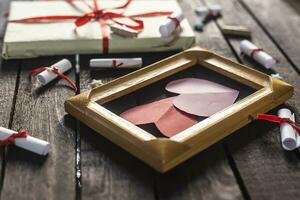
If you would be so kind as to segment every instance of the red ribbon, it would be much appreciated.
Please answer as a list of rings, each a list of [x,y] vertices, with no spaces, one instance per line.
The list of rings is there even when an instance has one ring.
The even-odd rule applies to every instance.
[[[168,16],[170,17],[167,17],[175,22],[175,26],[176,28],[180,26],[180,21],[175,17]]]
[[[117,63],[117,62],[114,58],[112,61],[112,67],[116,69],[117,68],[124,64],[123,62],[122,62],[118,64]]]
[[[298,133],[299,135],[300,133],[300,128],[295,122],[288,118],[282,118],[275,115],[263,114],[258,114],[256,118],[259,119],[265,120],[267,121],[274,122],[280,124],[287,123],[293,127]]]
[[[66,80],[71,86],[74,91],[77,92],[77,88],[74,82],[67,76],[60,72],[58,68],[54,67],[40,67],[38,68],[37,68],[31,71],[31,75],[35,75],[39,73],[40,73],[45,70],[49,70],[55,74],[62,79]]]
[[[108,26],[106,22],[108,20],[110,20],[117,24],[121,25],[133,30],[140,31],[144,28],[143,20],[134,19],[137,17],[149,17],[166,15],[170,15],[172,12],[167,11],[143,13],[134,15],[125,15],[118,13],[112,12],[106,10],[124,9],[130,4],[132,0],[128,0],[122,5],[117,7],[106,9],[99,9],[97,0],[93,0],[93,6],[89,5],[85,0],[80,1],[91,10],[90,12],[83,15],[84,16],[72,15],[65,15],[43,16],[26,18],[13,20],[10,20],[10,22],[21,23],[34,23],[53,22],[57,22],[69,20],[75,20],[76,27],[82,26],[86,24],[92,20],[98,20],[101,29],[103,41],[103,52],[104,54],[108,53],[109,45],[109,34],[110,34]],[[116,18],[127,18],[136,24],[136,25],[127,24],[122,22],[115,21]],[[65,1],[71,4],[78,9],[77,5],[73,3],[73,0],[67,0]]]
[[[28,135],[29,134],[25,131],[19,131],[19,132],[11,134],[11,135],[2,140],[0,140],[0,146],[10,144],[15,144],[15,139],[18,138],[26,138]]]
[[[250,57],[253,58],[254,54],[257,52],[263,51],[263,49],[261,48],[255,48],[257,49],[252,49],[250,53]]]

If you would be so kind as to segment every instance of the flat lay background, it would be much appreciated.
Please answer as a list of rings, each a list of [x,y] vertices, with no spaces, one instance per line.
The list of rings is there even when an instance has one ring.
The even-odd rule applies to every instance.
[[[229,137],[197,155],[165,174],[158,173],[128,153],[65,113],[64,108],[64,101],[75,94],[63,80],[57,81],[41,90],[36,90],[36,81],[28,75],[31,69],[53,63],[64,57],[54,57],[1,61],[0,84],[0,126],[16,130],[26,130],[33,136],[49,141],[51,145],[50,154],[45,158],[12,146],[0,148],[0,192],[2,200],[23,199],[117,199],[127,200],[140,199],[146,200],[179,199],[300,199],[300,156],[299,149],[288,153],[281,148],[278,125],[262,121],[256,121],[235,132]],[[284,80],[295,87],[294,96],[284,104],[295,112],[297,121],[299,122],[300,106],[299,102],[300,94],[300,0],[178,0],[186,17],[192,26],[200,20],[193,10],[197,7],[209,3],[220,3],[223,7],[223,17],[218,19],[229,25],[240,25],[248,27],[252,32],[252,41],[280,61],[273,69],[281,75]],[[268,74],[274,73],[240,56],[239,43],[242,39],[224,36],[220,29],[220,21],[216,20],[207,24],[202,32],[195,32],[197,45]],[[101,57],[101,55],[80,56],[81,70],[79,77],[75,75],[74,70],[69,74],[83,92],[87,88],[92,79],[101,79],[106,83],[131,71],[125,70],[109,70],[98,72],[91,72],[88,67],[89,58]],[[175,53],[176,52],[108,55],[118,57],[143,57],[145,66]],[[142,94],[130,100],[133,105],[143,104],[150,101]],[[74,63],[76,56],[66,56]],[[276,114],[278,107],[269,113]],[[121,102],[118,106],[123,107]]]

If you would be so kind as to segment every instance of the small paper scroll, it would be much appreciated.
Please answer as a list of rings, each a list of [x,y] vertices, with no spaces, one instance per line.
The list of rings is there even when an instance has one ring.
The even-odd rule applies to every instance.
[[[37,74],[37,79],[40,84],[44,86],[48,84],[50,82],[54,80],[59,75],[57,75],[50,70],[47,69],[47,70],[42,71],[41,73]],[[54,68],[55,67],[62,73],[64,73],[72,68],[72,65],[70,61],[66,59],[64,59],[60,61],[51,66],[50,68]]]
[[[49,151],[50,146],[48,142],[40,139],[29,136],[28,136],[24,138],[15,138],[15,145],[19,147],[35,153],[41,155],[47,155]],[[0,128],[0,140],[3,140],[13,134],[17,133],[17,132],[12,130],[1,127]]]
[[[221,5],[217,4],[213,4],[215,5],[203,6],[201,6],[197,7],[195,11],[197,15],[202,16],[208,16],[206,15],[210,14],[214,16],[217,16],[221,14],[222,10],[222,9]]]
[[[171,35],[176,29],[180,24],[180,23],[184,18],[183,14],[180,12],[176,12],[178,13],[173,13],[167,20],[164,24],[159,27],[159,31],[162,37],[167,37]]]
[[[141,68],[142,66],[142,58],[108,58],[104,59],[91,59],[90,62],[90,67],[93,68]]]
[[[269,69],[277,62],[276,59],[275,59],[265,52],[259,48],[249,41],[248,40],[244,40],[240,42],[240,47],[242,54],[246,54],[248,56],[252,58],[256,61],[262,65],[266,68]]]
[[[124,37],[137,37],[139,32],[135,30],[127,28],[127,27],[115,24],[111,25],[110,24],[111,31],[115,33]]]
[[[280,130],[282,147],[286,150],[291,151],[299,147],[300,145],[300,137],[299,135],[291,125],[287,123],[282,123],[280,126]],[[295,116],[289,109],[285,108],[278,110],[278,117],[283,118],[288,118],[295,122]]]

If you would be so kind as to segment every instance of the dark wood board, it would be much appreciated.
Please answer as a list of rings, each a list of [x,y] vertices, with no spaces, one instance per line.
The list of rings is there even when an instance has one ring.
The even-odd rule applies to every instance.
[[[153,190],[154,172],[152,169],[116,145],[83,124],[80,124],[81,148],[82,183],[82,199],[150,199],[155,199]],[[82,91],[89,88],[89,83],[94,79],[101,80],[105,83],[118,77],[130,72],[132,70],[125,70],[121,69],[116,70],[112,69],[106,70],[89,70],[89,62],[90,58],[101,57],[98,55],[94,56],[81,56],[81,62],[80,85]],[[118,114],[125,108],[136,105],[136,101],[135,94],[133,94],[121,99],[110,105],[107,105],[107,108]]]
[[[224,150],[223,143],[219,143],[202,152],[169,172],[165,174],[158,174],[156,180],[156,190],[158,199],[243,199],[239,186],[229,163],[228,158]],[[231,51],[223,38],[219,36],[219,31],[213,22],[205,26],[205,32],[201,33],[195,31],[196,37],[196,42],[199,46],[219,53],[228,57],[232,57]],[[179,2],[184,12],[185,16],[191,25],[192,26],[198,22],[199,18],[195,15],[194,10],[197,6],[202,5],[200,1],[185,1],[183,0]],[[191,76],[196,74],[193,73]]]
[[[11,128],[12,116],[13,116],[16,93],[17,77],[20,65],[20,61],[7,62],[3,63],[3,61],[0,57],[0,86],[1,84],[0,93],[0,126],[3,127],[7,128]],[[4,154],[4,147],[0,147],[0,168],[1,172],[0,177],[0,188],[2,185],[3,178],[2,175],[2,168],[4,164],[3,160],[5,155]],[[0,42],[0,51],[2,48],[2,42]]]
[[[72,120],[66,118],[64,108],[64,100],[75,94],[63,80],[51,84],[43,90],[38,92],[35,88],[34,78],[30,79],[29,74],[30,70],[36,67],[53,64],[62,58],[53,57],[53,58],[27,60],[22,62],[18,91],[12,125],[12,129],[16,130],[23,129],[28,131],[30,135],[50,142],[50,152],[48,156],[43,157],[13,146],[9,147],[6,158],[5,176],[1,195],[1,199],[75,199],[75,174],[74,133],[74,128]],[[74,78],[73,74],[69,75]]]
[[[267,1],[255,0],[239,0],[244,6],[261,25],[266,33],[269,34],[272,39],[275,43],[277,47],[281,50],[289,62],[300,72],[300,56],[299,58],[300,50],[299,48],[300,44],[299,36],[300,38],[300,2],[297,0],[272,0]]]
[[[251,124],[238,131],[230,139],[228,143],[229,148],[240,174],[249,194],[252,199],[280,199],[284,198],[293,199],[297,199],[299,194],[297,190],[300,176],[299,169],[299,162],[297,152],[285,152],[281,147],[279,135],[279,127],[274,124],[260,121]],[[228,0],[223,1],[219,0],[207,1],[209,2],[220,3],[224,9],[222,21],[226,24],[233,25],[242,25],[251,29],[252,33],[252,41],[261,48],[262,48],[281,61],[272,69],[284,76],[284,80],[295,86],[294,96],[289,100],[285,106],[291,107],[299,117],[299,105],[297,101],[300,97],[300,90],[299,83],[300,79],[293,67],[275,45],[238,1]],[[236,55],[240,55],[239,43],[242,38],[227,37],[228,42],[234,50]],[[264,68],[246,58],[238,58],[246,64],[264,72],[269,74],[273,72],[265,70]],[[275,114],[278,109],[275,109],[270,113]],[[275,184],[278,189],[274,190]]]

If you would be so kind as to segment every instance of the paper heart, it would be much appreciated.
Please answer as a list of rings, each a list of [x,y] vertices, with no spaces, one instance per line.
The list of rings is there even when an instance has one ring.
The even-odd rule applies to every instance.
[[[226,108],[234,103],[238,95],[237,91],[233,92],[219,93],[214,93],[192,94],[182,94],[175,98],[173,102],[175,107],[185,112],[199,116],[206,117],[208,117]]]
[[[173,105],[173,101],[176,97],[169,97],[171,98],[166,98],[161,100],[146,104],[134,107],[122,113],[120,116],[130,122],[136,125],[146,124],[151,123],[153,123],[159,120]]]
[[[170,137],[179,133],[196,124],[198,121],[195,119],[190,115],[179,110],[173,106],[171,106],[169,110],[156,122],[155,123],[156,127],[160,130],[160,132],[164,134],[165,136]]]
[[[235,90],[217,83],[212,82],[207,80],[195,78],[184,78],[182,79],[176,80],[171,82],[167,84],[166,89],[167,91],[179,94],[193,94],[212,93],[217,93],[232,92],[237,90]]]
[[[197,123],[197,120],[193,118],[190,114],[185,113],[175,108],[173,104],[175,97],[171,97],[165,99],[142,105],[132,108],[122,113],[120,116],[130,122],[136,125],[146,124],[150,123],[154,123],[163,135],[170,137],[192,126]]]
[[[194,78],[183,78],[185,79],[176,80],[171,82],[166,86],[166,90],[172,92],[181,94],[175,98],[173,102],[175,107],[187,113],[193,114],[199,116],[208,117],[215,113],[220,111],[233,104],[238,97],[239,91],[230,88],[207,80]]]

